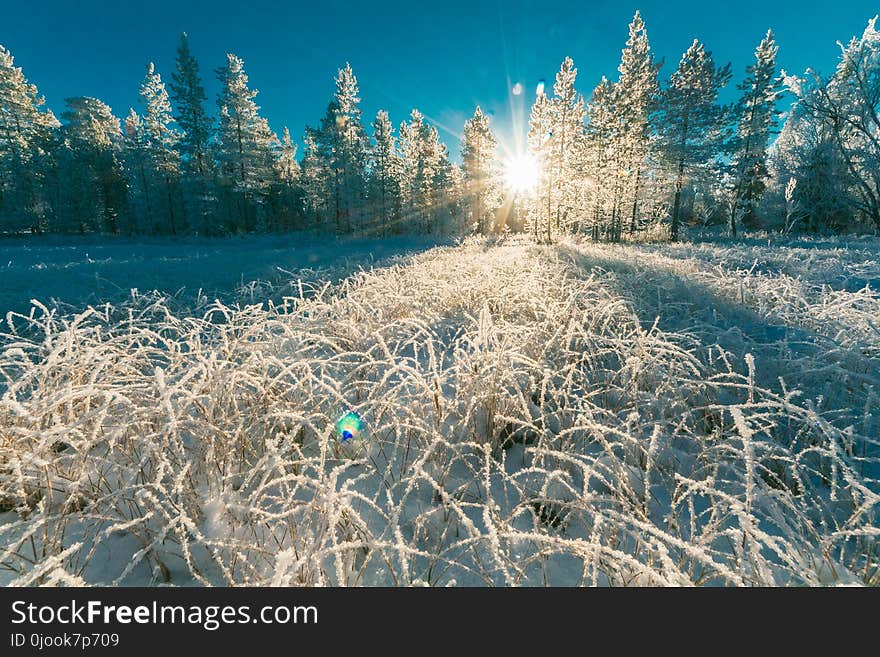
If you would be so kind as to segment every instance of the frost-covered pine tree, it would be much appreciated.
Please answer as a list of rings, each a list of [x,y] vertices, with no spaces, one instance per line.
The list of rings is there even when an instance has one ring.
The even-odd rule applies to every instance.
[[[273,175],[274,158],[273,154],[277,138],[259,112],[259,106],[253,101],[259,92],[249,88],[243,62],[240,58],[230,53],[227,57],[227,65],[217,71],[222,88],[217,102],[220,112],[218,132],[217,158],[219,163],[221,182],[229,196],[227,214],[231,229],[248,232],[254,230],[265,218],[264,205]]]
[[[638,207],[651,145],[651,132],[650,117],[655,108],[659,92],[658,73],[660,65],[655,62],[650,46],[645,24],[638,10],[629,26],[629,37],[623,50],[619,70],[620,75],[615,87],[621,141],[620,158],[620,168],[624,185],[623,190],[628,196],[629,232],[635,233],[638,223]],[[623,214],[624,208],[620,207],[619,214]]]
[[[825,128],[847,169],[854,193],[854,199],[861,217],[871,222],[876,229],[880,229],[880,33],[876,25],[878,17],[873,17],[860,37],[854,37],[846,45],[840,44],[841,56],[835,73],[827,80],[809,69],[806,77],[786,76],[786,86],[797,96],[800,109]]]
[[[439,234],[449,233],[459,223],[458,218],[460,211],[460,201],[457,196],[458,186],[461,182],[460,170],[450,160],[447,146],[439,140],[439,131],[432,125],[426,136],[427,140],[428,151],[432,156],[435,166],[431,184],[431,207],[430,224],[426,229]]]
[[[209,150],[213,122],[207,115],[205,108],[207,97],[201,78],[198,63],[190,49],[187,34],[183,33],[177,50],[176,65],[169,88],[175,111],[175,119],[182,132],[178,147],[181,154],[184,178],[187,185],[186,200],[191,223],[193,214],[201,215],[199,230],[210,232],[210,212],[211,208],[210,189],[213,165]]]
[[[286,125],[283,130],[278,152],[276,163],[276,169],[279,180],[290,189],[297,184],[299,180],[301,172],[300,166],[296,158],[297,146],[293,141],[290,134],[289,128]]]
[[[319,129],[312,131],[316,147],[315,155],[320,159],[317,168],[326,172],[325,180],[328,206],[337,233],[347,233],[359,228],[363,222],[361,214],[365,210],[368,138],[362,122],[358,84],[350,64],[346,63],[345,67],[339,70],[335,78],[335,92],[322,119]]]
[[[838,146],[832,126],[822,121],[816,121],[810,109],[797,101],[789,112],[778,137],[774,143],[769,165],[772,181],[770,199],[778,218],[786,217],[784,227],[787,231],[812,232],[823,230],[845,230],[851,227],[853,220],[853,209],[858,206],[858,199],[850,170]]]
[[[128,211],[125,171],[120,157],[122,133],[119,119],[113,115],[111,108],[101,101],[90,97],[67,98],[67,109],[62,113],[64,149],[59,175],[64,198],[59,205],[63,217],[60,222],[64,230],[83,232],[99,231],[117,233]]]
[[[404,216],[408,222],[420,223],[423,230],[430,221],[433,180],[437,168],[436,155],[430,146],[428,134],[432,127],[426,123],[423,116],[417,109],[412,109],[409,122],[403,122],[399,129],[399,140],[402,159],[402,183],[404,210]]]
[[[140,94],[144,109],[141,126],[143,132],[144,146],[147,150],[151,172],[155,179],[155,187],[162,190],[163,201],[161,225],[155,228],[174,235],[183,230],[184,226],[180,225],[180,212],[178,208],[178,187],[180,172],[180,155],[176,149],[181,134],[174,125],[168,93],[160,76],[155,70],[154,63],[149,63],[144,81],[140,88]]]
[[[733,166],[736,178],[732,209],[729,218],[729,230],[732,237],[737,235],[737,216],[740,211],[745,224],[755,225],[758,204],[764,192],[769,174],[767,166],[767,151],[772,128],[777,115],[776,104],[781,88],[781,81],[776,74],[776,55],[778,50],[772,31],[768,30],[755,52],[755,62],[747,67],[745,80],[737,86],[743,94],[733,110],[737,123],[737,128],[734,138],[734,150]]]
[[[547,242],[552,240],[552,225],[559,232],[573,220],[572,214],[579,207],[581,162],[583,161],[585,108],[583,100],[574,87],[577,71],[571,58],[566,57],[556,75],[554,86],[554,96],[550,101],[549,109],[550,121],[550,134],[545,153],[544,162],[548,176],[545,225]]]
[[[673,241],[678,238],[681,215],[682,189],[689,178],[719,155],[723,137],[724,108],[718,104],[718,92],[730,80],[730,64],[720,67],[716,66],[711,55],[699,41],[695,40],[682,57],[676,70],[671,76],[662,94],[658,130],[665,156],[673,168],[674,184],[673,203],[670,235]]]
[[[382,235],[389,235],[392,225],[396,231],[400,220],[401,202],[401,189],[402,161],[398,151],[392,124],[387,111],[379,110],[372,124],[372,143],[369,156],[368,205],[370,212],[379,216]]]
[[[273,224],[271,228],[275,230],[293,229],[301,215],[300,209],[301,201],[300,183],[302,175],[302,171],[299,163],[296,158],[297,146],[293,141],[289,129],[285,126],[283,130],[281,139],[277,146],[272,194],[272,214]]]
[[[591,188],[592,206],[588,223],[593,239],[598,239],[604,227],[607,236],[612,237],[612,215],[615,202],[620,146],[619,142],[620,126],[615,89],[615,84],[610,82],[603,76],[600,82],[594,90],[587,108],[587,121],[585,131],[585,141],[584,162],[592,182]]]
[[[538,239],[549,199],[550,191],[550,180],[548,163],[550,152],[549,144],[552,136],[551,113],[550,102],[542,88],[537,94],[530,112],[529,129],[527,136],[527,150],[530,157],[535,161],[538,171],[538,178],[535,185],[531,201],[527,214],[528,229]]]
[[[306,127],[304,141],[304,152],[300,184],[303,194],[303,207],[307,223],[311,223],[316,233],[326,230],[328,204],[328,195],[330,172],[326,159],[322,153],[319,144],[319,131]]]
[[[12,54],[0,45],[0,232],[17,232],[28,229],[38,232],[44,229],[45,210],[42,206],[43,160],[49,156],[49,143],[51,132],[60,125],[51,111],[43,110],[44,99],[39,95],[36,86],[27,81],[21,68],[15,66]]]
[[[500,205],[499,170],[496,151],[497,141],[489,125],[489,117],[477,106],[473,117],[465,121],[461,143],[461,154],[464,191],[464,199],[471,227],[486,235],[493,226],[495,215]]]
[[[127,228],[127,232],[142,233],[154,232],[157,222],[154,208],[155,204],[152,163],[143,125],[139,114],[132,108],[123,123],[122,151],[128,182],[130,208],[133,215],[132,221]]]

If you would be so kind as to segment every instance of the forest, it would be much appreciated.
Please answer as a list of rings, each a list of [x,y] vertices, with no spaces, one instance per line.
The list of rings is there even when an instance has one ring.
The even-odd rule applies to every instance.
[[[436,127],[416,109],[397,127],[385,110],[367,123],[361,113],[358,80],[348,63],[335,75],[335,91],[321,120],[302,131],[302,151],[286,127],[279,138],[262,115],[242,60],[232,53],[215,73],[221,85],[215,112],[210,111],[200,68],[183,33],[173,69],[166,78],[150,63],[140,86],[141,105],[121,119],[97,97],[68,98],[58,120],[7,49],[0,47],[0,234],[95,233],[134,235],[217,235],[307,230],[324,234],[374,236],[408,233],[457,235],[526,231],[547,242],[567,233],[586,233],[596,240],[679,239],[688,228],[721,225],[733,236],[743,229],[803,233],[877,231],[880,227],[880,35],[872,18],[861,35],[842,45],[836,71],[825,77],[811,70],[798,75],[778,70],[775,34],[767,30],[736,88],[736,101],[725,105],[718,96],[734,77],[730,66],[715,61],[709,48],[695,39],[666,79],[660,77],[663,61],[651,48],[645,23],[636,12],[622,52],[616,81],[603,77],[591,92],[579,92],[576,63],[566,57],[551,84],[538,82],[529,120],[527,152],[502,159],[488,114],[477,107],[461,131],[460,162],[454,162]]]
[[[572,58],[564,58],[553,80],[509,86],[520,110],[519,151],[489,102],[464,90],[459,143],[440,140],[453,129],[415,108],[408,117],[363,116],[360,85],[350,64],[339,69],[326,111],[300,134],[272,131],[240,57],[230,53],[217,71],[217,101],[184,33],[171,72],[149,65],[140,86],[141,105],[122,119],[98,98],[70,98],[57,118],[7,50],[0,49],[0,586],[37,586],[419,586],[880,586],[880,33],[873,18],[860,35],[843,44],[831,75],[782,71],[775,34],[756,25],[754,60],[746,49],[737,72],[695,40],[675,63],[653,51],[641,13],[634,14],[616,74],[586,90]],[[408,35],[417,40],[483,32],[443,6],[447,30],[431,25]],[[121,53],[137,35],[155,43],[138,13],[101,52]],[[389,609],[375,604],[375,627],[385,627]],[[365,612],[346,601],[340,623]],[[172,45],[184,21],[167,26]],[[673,16],[690,33],[700,23]],[[218,25],[223,41],[236,25]],[[449,91],[431,88],[444,104]],[[509,85],[496,85],[506,104]]]

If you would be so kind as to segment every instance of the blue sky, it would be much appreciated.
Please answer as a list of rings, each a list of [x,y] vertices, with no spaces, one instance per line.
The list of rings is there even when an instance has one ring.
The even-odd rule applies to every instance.
[[[613,78],[633,11],[641,9],[654,51],[667,62],[662,74],[667,76],[693,38],[701,39],[719,62],[732,62],[735,75],[731,91],[768,26],[778,35],[780,66],[791,72],[802,72],[808,65],[825,72],[833,69],[838,51],[835,42],[862,32],[868,19],[880,10],[875,0],[842,0],[832,4],[810,0],[664,1],[527,0],[342,2],[331,0],[312,2],[153,1],[109,4],[106,0],[7,2],[0,27],[0,43],[9,49],[58,115],[65,97],[85,94],[102,98],[121,117],[138,104],[137,91],[148,61],[154,61],[163,77],[169,78],[180,33],[187,31],[209,92],[209,111],[213,113],[217,87],[213,70],[224,62],[226,51],[243,57],[252,85],[260,90],[257,100],[276,132],[287,126],[299,141],[305,125],[316,125],[331,95],[335,70],[349,60],[358,76],[366,121],[380,108],[388,109],[396,126],[415,106],[435,122],[455,155],[462,123],[478,103],[491,113],[504,143],[511,144],[534,96],[535,85],[542,77],[550,82],[563,56],[571,55],[579,69],[579,90],[587,96],[603,74]],[[514,97],[509,90],[519,81],[526,93]]]

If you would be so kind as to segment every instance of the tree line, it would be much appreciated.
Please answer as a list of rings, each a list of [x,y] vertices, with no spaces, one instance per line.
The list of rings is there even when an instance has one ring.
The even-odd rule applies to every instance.
[[[340,234],[455,233],[521,230],[547,242],[568,231],[587,233],[614,242],[647,231],[677,240],[686,226],[723,224],[734,237],[743,227],[786,231],[880,229],[880,36],[872,18],[862,35],[842,45],[837,69],[826,78],[811,70],[798,77],[777,70],[777,47],[772,30],[759,42],[733,104],[720,103],[721,91],[732,79],[731,65],[719,65],[701,42],[694,40],[666,80],[659,79],[663,63],[651,50],[645,23],[637,11],[631,23],[615,81],[603,77],[587,99],[576,90],[577,68],[569,57],[563,61],[551,89],[538,86],[529,119],[527,150],[538,172],[533,190],[509,190],[489,116],[478,107],[461,132],[461,164],[453,163],[435,127],[416,109],[396,128],[383,109],[365,126],[356,76],[348,63],[335,76],[335,91],[318,125],[304,129],[302,157],[287,127],[278,137],[260,112],[242,60],[232,53],[216,72],[220,85],[215,116],[209,113],[200,69],[184,33],[167,83],[151,63],[140,86],[141,106],[121,120],[99,98],[70,97],[58,120],[7,50],[0,46],[0,233],[222,234],[303,230]],[[777,107],[786,89],[795,98],[786,113]]]

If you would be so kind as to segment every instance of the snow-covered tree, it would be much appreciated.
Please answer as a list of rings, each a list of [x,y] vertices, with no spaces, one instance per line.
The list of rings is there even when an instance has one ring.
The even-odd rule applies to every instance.
[[[297,184],[300,178],[301,172],[300,166],[296,158],[297,146],[292,140],[289,129],[286,125],[283,130],[276,162],[276,169],[278,178],[286,187],[291,188]]]
[[[363,124],[357,80],[350,65],[346,63],[345,67],[337,72],[335,79],[336,90],[317,130],[310,130],[316,146],[313,155],[316,159],[311,165],[315,172],[323,172],[323,180],[327,195],[326,204],[337,233],[346,233],[359,228],[363,221],[361,215],[365,208],[367,167],[367,156],[369,141]]]
[[[777,115],[776,104],[781,88],[781,81],[776,75],[776,55],[778,50],[772,31],[768,31],[755,52],[755,62],[747,67],[745,80],[737,86],[743,94],[734,109],[737,126],[734,142],[733,166],[736,177],[733,205],[729,219],[729,229],[732,236],[736,236],[738,212],[742,211],[742,221],[747,224],[755,225],[758,204],[764,192],[769,174],[767,166],[767,151],[772,128]]]
[[[113,115],[111,108],[101,101],[90,97],[67,98],[67,109],[62,113],[64,146],[66,152],[62,154],[64,172],[60,175],[64,192],[63,212],[64,218],[61,222],[65,230],[118,232],[127,212],[127,190],[124,168],[120,157],[121,143],[121,127],[119,119]]]
[[[127,228],[127,232],[148,233],[154,231],[157,222],[154,193],[152,161],[140,115],[132,108],[123,123],[123,133],[122,142],[123,160],[127,173],[130,207],[134,216],[131,223]]]
[[[50,133],[60,125],[51,111],[43,110],[44,99],[39,95],[36,86],[27,81],[21,68],[15,66],[12,54],[0,45],[0,232],[28,229],[39,231],[44,227],[45,209],[41,207],[43,176],[42,160],[48,155]]]
[[[610,82],[603,76],[600,82],[594,90],[587,108],[587,120],[585,135],[584,165],[589,173],[592,202],[591,215],[588,222],[594,239],[598,238],[604,226],[609,237],[613,237],[614,222],[618,188],[618,175],[620,163],[620,125],[615,84]]]
[[[527,152],[536,164],[538,175],[527,215],[528,230],[538,240],[543,217],[549,214],[547,210],[550,192],[550,168],[548,164],[550,152],[549,144],[552,133],[550,100],[541,89],[537,94],[531,109],[529,121],[529,130],[527,136]]]
[[[861,37],[851,39],[846,45],[841,44],[841,58],[834,75],[827,79],[812,71],[808,71],[806,78],[786,76],[786,85],[797,97],[800,108],[814,121],[823,124],[847,168],[855,193],[855,201],[860,214],[880,230],[880,33],[876,28],[877,16],[869,21]]]
[[[176,65],[169,88],[175,111],[175,119],[182,132],[178,146],[182,159],[184,179],[188,188],[186,197],[190,222],[194,223],[192,215],[197,214],[201,215],[199,230],[210,231],[210,186],[213,164],[209,151],[212,127],[212,120],[206,115],[205,105],[207,97],[201,78],[198,63],[190,49],[187,34],[183,33],[177,50]]]
[[[574,219],[571,215],[580,209],[581,183],[581,165],[583,161],[585,108],[583,100],[574,87],[577,71],[571,58],[566,57],[556,75],[553,98],[549,102],[549,138],[545,146],[543,161],[547,176],[545,234],[548,241],[552,240],[552,227],[555,226],[557,233]]]
[[[655,62],[650,46],[644,21],[637,10],[629,27],[629,37],[622,52],[618,81],[614,86],[620,136],[619,168],[622,190],[625,195],[629,213],[629,233],[635,233],[638,223],[638,208],[651,142],[650,116],[655,109],[660,90],[658,80],[659,64]],[[618,211],[621,216],[625,210],[621,206]],[[620,216],[617,223],[623,222]]]
[[[461,147],[462,170],[464,187],[464,198],[469,218],[469,223],[482,233],[488,233],[494,222],[495,215],[501,203],[499,184],[500,174],[497,157],[497,141],[489,125],[489,118],[478,105],[473,116],[464,123]]]
[[[810,111],[797,102],[790,111],[772,150],[769,169],[772,180],[770,199],[777,217],[786,216],[784,227],[787,231],[814,232],[827,229],[844,230],[852,227],[854,210],[858,203],[850,171],[836,142],[830,126],[820,121],[815,121]]]
[[[217,153],[221,182],[236,202],[230,204],[228,215],[232,222],[231,228],[247,231],[254,230],[264,217],[264,204],[273,175],[274,159],[274,148],[278,140],[266,121],[259,113],[259,106],[253,101],[259,92],[249,88],[243,61],[231,52],[227,57],[227,65],[217,71],[221,85],[218,106],[220,110]],[[233,210],[232,205],[237,205],[237,212]]]
[[[724,139],[723,131],[725,110],[718,102],[719,91],[729,80],[731,76],[729,64],[721,67],[716,66],[711,55],[699,41],[695,40],[682,57],[676,70],[671,76],[662,94],[661,113],[658,126],[662,145],[666,156],[674,170],[674,192],[670,236],[674,241],[678,238],[681,215],[682,190],[688,179],[718,156]]]
[[[303,203],[307,221],[311,222],[316,232],[319,232],[325,228],[325,216],[327,205],[328,170],[319,150],[316,130],[306,127],[304,141],[304,156],[302,162],[301,186],[303,191]]]
[[[180,155],[175,147],[180,139],[180,132],[174,125],[168,93],[160,76],[155,70],[153,63],[150,63],[140,90],[141,99],[144,106],[144,112],[141,122],[144,144],[148,155],[151,172],[155,179],[155,187],[162,190],[164,201],[162,209],[163,214],[161,225],[156,227],[162,232],[168,231],[173,235],[182,230],[184,226],[179,226],[178,187],[180,172]]]
[[[386,236],[393,225],[397,230],[400,219],[402,161],[398,151],[392,124],[387,111],[379,110],[372,124],[372,144],[369,155],[368,206],[370,212],[378,216],[382,226],[381,233]]]
[[[301,196],[300,183],[302,175],[302,169],[296,158],[297,146],[292,139],[289,129],[285,126],[282,133],[282,137],[278,145],[275,164],[275,177],[272,196],[273,200],[273,226],[275,230],[289,229],[295,227],[300,216]]]

